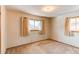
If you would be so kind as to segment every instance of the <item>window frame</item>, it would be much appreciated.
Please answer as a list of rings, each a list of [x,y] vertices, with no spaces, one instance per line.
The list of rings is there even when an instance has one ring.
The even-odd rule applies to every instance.
[[[68,17],[69,23],[69,31],[70,31],[73,32],[79,32],[79,28],[78,30],[73,30],[71,31],[70,28],[70,20],[74,18],[75,18],[76,21],[78,17],[79,19],[79,16],[74,16],[76,17]],[[74,25],[76,26],[78,25]],[[75,27],[75,28],[76,28],[77,27]]]
[[[29,19],[29,21],[32,20],[34,20],[34,27],[33,25],[34,29],[29,30],[31,31],[40,31],[42,30],[42,20],[34,19]],[[41,26],[40,24],[41,27],[41,30],[37,29],[37,30],[35,28],[35,21],[40,21],[41,22]],[[29,26],[30,28],[30,25]]]

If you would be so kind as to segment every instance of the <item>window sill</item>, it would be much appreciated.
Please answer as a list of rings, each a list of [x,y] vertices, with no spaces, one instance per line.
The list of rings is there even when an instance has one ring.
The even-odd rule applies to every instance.
[[[79,31],[70,31],[73,32],[78,32],[79,34]]]
[[[41,31],[39,30],[29,30],[32,31]]]

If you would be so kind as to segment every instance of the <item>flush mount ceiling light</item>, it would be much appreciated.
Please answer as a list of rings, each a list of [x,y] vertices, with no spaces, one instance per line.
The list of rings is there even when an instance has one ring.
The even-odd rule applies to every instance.
[[[47,12],[51,12],[56,8],[53,6],[43,6],[42,9],[42,11]]]

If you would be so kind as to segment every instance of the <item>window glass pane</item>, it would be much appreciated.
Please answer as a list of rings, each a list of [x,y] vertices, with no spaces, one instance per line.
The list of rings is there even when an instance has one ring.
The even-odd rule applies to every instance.
[[[71,18],[70,21],[69,25],[70,23],[70,31],[75,31],[75,18]]]
[[[41,30],[41,21],[35,21],[35,29],[37,30]]]
[[[70,21],[70,31],[79,31],[79,18],[71,18]]]
[[[76,21],[75,18],[71,18],[70,21],[71,24],[75,24]]]
[[[29,29],[32,30],[34,29],[34,20],[29,20]]]
[[[75,25],[76,27],[76,22],[75,18],[71,18],[70,21],[69,25],[70,23],[70,31],[75,31],[76,29]]]
[[[75,31],[76,30],[75,26],[73,27],[74,26],[70,27],[70,31]]]
[[[79,31],[79,18],[77,18],[76,22],[77,26],[76,27],[77,31]]]

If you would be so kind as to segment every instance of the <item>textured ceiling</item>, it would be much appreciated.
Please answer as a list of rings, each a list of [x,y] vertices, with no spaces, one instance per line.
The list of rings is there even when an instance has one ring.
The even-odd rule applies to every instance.
[[[52,5],[50,6],[56,7],[54,11],[53,9],[53,11],[48,13],[41,10],[41,8],[42,8],[47,5],[10,5],[6,7],[9,9],[12,9],[21,11],[29,13],[34,15],[43,16],[51,17],[52,16],[57,16],[61,15],[65,13],[68,13],[74,11],[79,10],[79,6],[77,5]]]

